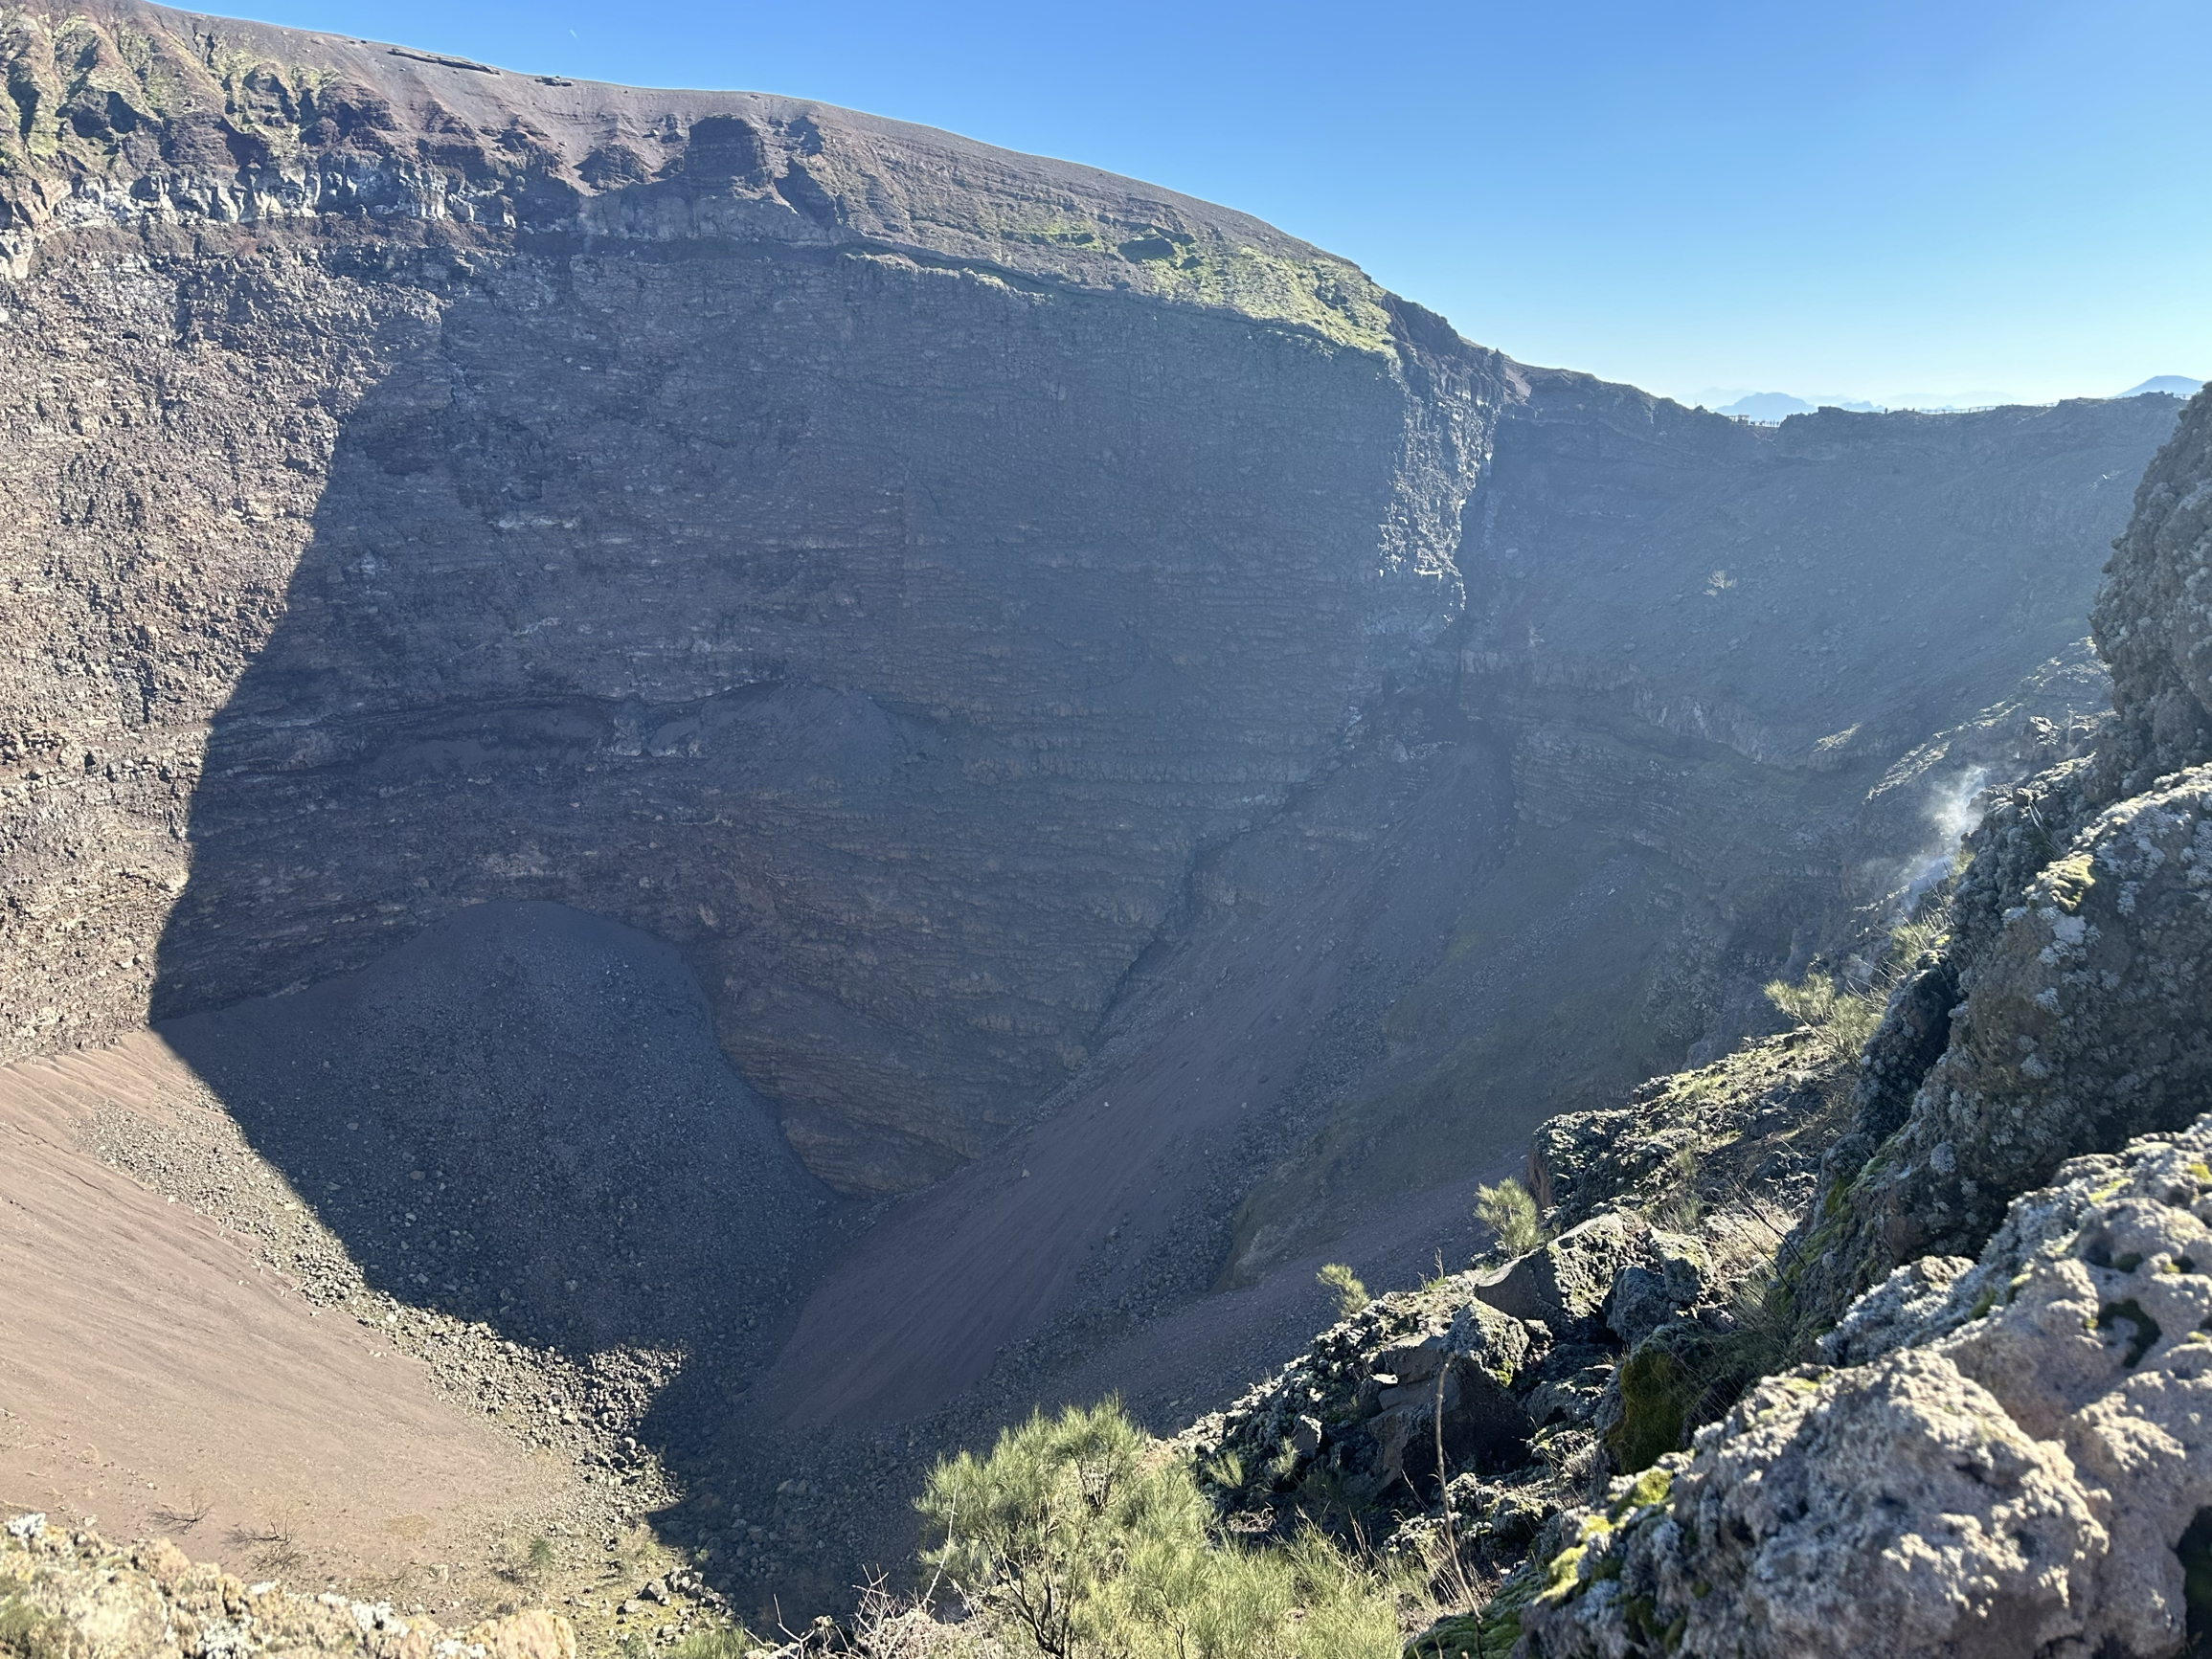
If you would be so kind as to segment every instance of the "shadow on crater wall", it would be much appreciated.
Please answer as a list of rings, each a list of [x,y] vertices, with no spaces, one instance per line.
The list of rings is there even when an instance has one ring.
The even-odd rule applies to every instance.
[[[1373,549],[1397,502],[1410,400],[1389,361],[1237,318],[1087,293],[1037,293],[851,256],[639,250],[514,262],[424,283],[424,312],[344,425],[281,621],[215,721],[191,807],[192,876],[162,938],[152,1012],[168,1019],[353,969],[467,902],[550,899],[643,929],[681,950],[704,984],[721,1042],[812,1170],[848,1192],[923,1186],[995,1141],[1077,1063],[1124,973],[1178,908],[1196,849],[1238,833],[1320,761],[1385,653]]]
[[[257,1145],[318,1207],[379,1289],[576,1356],[643,1345],[693,1356],[643,1429],[696,1494],[759,1475],[731,1449],[728,1418],[840,1232],[833,1194],[922,1186],[993,1142],[1074,1067],[1131,965],[1179,911],[1196,853],[1247,828],[1329,751],[1380,651],[1373,549],[1400,487],[1410,399],[1390,362],[1244,319],[1091,294],[1033,292],[863,257],[677,248],[418,272],[421,305],[383,342],[380,376],[344,418],[281,620],[214,724],[190,807],[191,873],[159,947],[152,1014]]]
[[[371,1289],[576,1356],[623,1346],[687,1349],[725,1366],[760,1354],[773,1313],[805,1279],[835,1200],[784,1145],[770,1109],[727,1066],[696,980],[672,950],[631,930],[553,904],[495,902],[463,908],[356,974],[165,1023],[161,1034],[216,1093],[262,1155],[281,1167],[354,1255]]]
[[[634,930],[550,902],[492,901],[462,908],[354,974],[166,1022],[160,1032],[345,1244],[370,1289],[577,1361],[644,1350],[680,1357],[675,1372],[634,1426],[672,1475],[683,1501],[653,1522],[672,1541],[729,1544],[717,1530],[777,1481],[777,1450],[733,1461],[727,1440],[734,1404],[776,1353],[820,1271],[843,1241],[852,1208],[808,1173],[783,1139],[771,1108],[734,1073],[716,1042],[705,995],[675,950]],[[726,1558],[716,1581],[738,1590]]]

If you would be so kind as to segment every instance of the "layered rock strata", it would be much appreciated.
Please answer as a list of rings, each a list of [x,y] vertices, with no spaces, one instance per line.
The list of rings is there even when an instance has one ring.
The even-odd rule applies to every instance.
[[[973,1152],[1075,1063],[1120,977],[1179,903],[1191,856],[1263,814],[1316,765],[1397,656],[1456,614],[1456,519],[1512,371],[1335,259],[1235,214],[1089,172],[790,101],[556,84],[405,51],[126,6],[89,14],[14,11],[4,26],[18,115],[5,146],[9,284],[11,573],[20,661],[1,751],[11,777],[6,1042],[18,1053],[358,967],[430,919],[479,898],[556,899],[654,930],[686,950],[711,991],[725,1043],[816,1170],[849,1187],[911,1186]]]
[[[1220,895],[1295,890],[1298,877],[1225,855],[1284,812],[1364,733],[1427,774],[1470,733],[1513,756],[1477,811],[1628,869],[1624,984],[1640,1016],[1601,1067],[1559,1092],[1549,1059],[1493,1053],[1514,1129],[1631,1081],[1692,1043],[1717,1053],[1756,1015],[1736,958],[1790,956],[1831,923],[1809,893],[1920,835],[1921,800],[1866,835],[1849,829],[1870,769],[1978,709],[2066,641],[2088,591],[2079,550],[2117,520],[2117,489],[2171,414],[2164,398],[1955,418],[1819,418],[1758,430],[1482,351],[1341,261],[1238,214],[1104,175],[791,100],[569,84],[398,48],[126,6],[5,14],[13,125],[0,124],[10,362],[0,414],[25,461],[3,482],[16,657],[0,722],[8,862],[0,1045],[29,1053],[352,969],[475,900],[560,900],[676,943],[707,984],[724,1045],[815,1171],[848,1190],[923,1183],[988,1146],[1098,1050],[1103,1016]],[[1990,643],[1931,676],[1886,672],[1914,639],[1983,624]],[[1479,992],[1447,973],[1401,1021],[1464,1020]],[[1465,863],[1467,914],[1495,911],[1497,837]],[[1715,840],[1712,800],[1749,788],[1760,834]],[[1428,943],[1373,946],[1411,983],[1437,966]],[[1402,1073],[1359,1092],[1388,1110],[1438,1083]],[[1822,663],[1817,699],[1784,706],[1805,651]],[[1512,887],[1572,886],[1549,866],[1503,872]],[[1906,574],[1909,617],[1865,608]]]

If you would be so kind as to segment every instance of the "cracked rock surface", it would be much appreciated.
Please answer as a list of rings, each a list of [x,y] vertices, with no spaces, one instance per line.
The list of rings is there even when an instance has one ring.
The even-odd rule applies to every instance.
[[[1762,1382],[1687,1454],[1675,1454],[1585,1523],[1582,1544],[1552,1563],[1553,1584],[1521,1615],[1528,1655],[2172,1655],[2191,1633],[2185,1542],[2212,1497],[2212,1116],[2180,1132],[2069,1162],[2057,1184],[2020,1197],[1976,1264],[1907,1267],[1855,1308],[1826,1345],[1847,1366],[1798,1370]]]

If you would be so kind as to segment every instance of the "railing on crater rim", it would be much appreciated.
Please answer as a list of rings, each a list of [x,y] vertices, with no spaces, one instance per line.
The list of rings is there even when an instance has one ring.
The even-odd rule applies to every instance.
[[[1723,415],[1737,424],[1766,428],[1776,428],[1788,419],[1800,415],[1836,410],[1842,413],[1861,414],[1922,414],[1935,415],[1973,415],[2009,409],[2049,409],[2057,407],[2056,401],[2043,403],[2018,402],[1996,405],[1923,409],[1911,406],[1883,407],[1862,411],[1843,411],[1838,406],[1824,405],[1813,410],[1795,412],[1779,419],[1772,420],[1743,415]]]

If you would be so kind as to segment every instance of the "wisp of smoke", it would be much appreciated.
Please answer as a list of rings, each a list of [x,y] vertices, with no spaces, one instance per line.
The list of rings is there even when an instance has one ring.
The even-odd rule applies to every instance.
[[[1960,840],[1979,826],[1983,814],[1979,796],[1990,773],[1986,765],[1969,769],[1946,785],[1938,786],[1929,804],[1929,818],[1937,841],[1931,850],[1911,862],[1903,902],[1907,915],[1929,888],[1945,879]]]

